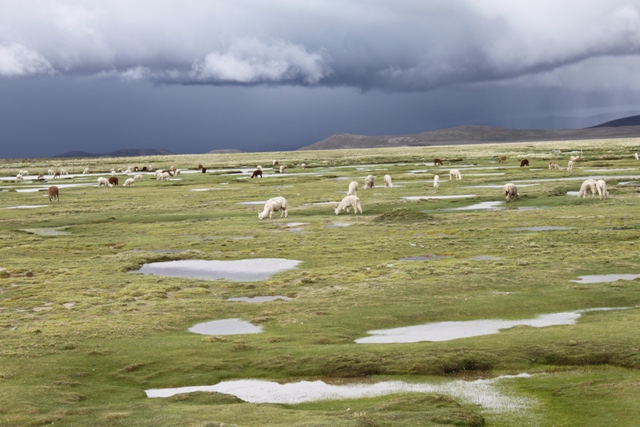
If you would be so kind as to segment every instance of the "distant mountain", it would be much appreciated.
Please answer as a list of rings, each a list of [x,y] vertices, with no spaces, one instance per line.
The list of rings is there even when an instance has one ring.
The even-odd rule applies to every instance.
[[[163,149],[156,149],[144,148],[142,149],[120,149],[109,153],[99,154],[90,153],[82,151],[72,151],[54,156],[56,158],[79,158],[102,157],[133,157],[140,156],[163,155],[172,155],[176,153]]]
[[[496,127],[467,125],[463,126],[425,132],[417,134],[373,136],[356,135],[344,133],[337,133],[323,140],[301,148],[299,150],[343,149],[352,148],[372,148],[414,146],[449,145],[512,142],[532,142],[562,140],[580,140],[640,137],[640,116],[635,116],[637,125],[600,125],[595,127],[582,129],[535,129],[531,130],[509,129]],[[613,123],[618,121],[608,122]]]
[[[631,116],[619,119],[610,121],[592,127],[590,128],[613,127],[639,126],[640,126],[640,115]]]

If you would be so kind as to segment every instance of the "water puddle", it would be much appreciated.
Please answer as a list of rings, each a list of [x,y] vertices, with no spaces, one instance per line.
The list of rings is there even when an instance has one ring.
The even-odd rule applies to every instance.
[[[29,209],[45,207],[50,206],[48,205],[21,205],[17,206],[13,206],[5,207],[5,209]]]
[[[557,325],[574,325],[584,312],[630,309],[628,306],[621,308],[595,308],[568,312],[545,314],[530,319],[512,320],[482,320],[438,322],[406,327],[368,331],[372,336],[356,339],[356,343],[364,344],[397,343],[411,343],[427,341],[445,341],[485,335],[496,334],[502,330],[512,328],[516,326],[546,327]]]
[[[42,228],[20,229],[21,231],[33,234],[45,236],[71,235],[71,233],[62,230],[69,228],[65,226],[64,227],[50,228]]]
[[[476,195],[471,194],[473,195],[454,195],[432,196],[410,196],[402,197],[402,199],[409,200],[409,201],[428,200],[437,200],[448,199],[465,198],[469,198],[476,197]]]
[[[143,252],[160,253],[188,253],[188,250],[178,250],[168,249],[166,250],[133,250],[130,252],[139,253]]]
[[[403,261],[425,261],[436,260],[440,259],[453,258],[453,256],[445,256],[429,255],[427,256],[415,256],[405,257],[398,260]]]
[[[567,191],[566,195],[569,196],[578,196],[579,191]]]
[[[275,381],[255,380],[238,380],[224,381],[214,385],[144,390],[148,398],[162,398],[184,393],[201,392],[215,392],[233,395],[248,403],[295,404],[317,401],[367,398],[400,393],[429,393],[444,394],[463,401],[464,403],[480,405],[486,410],[500,412],[521,410],[530,406],[534,401],[525,398],[504,395],[500,392],[499,383],[504,380],[529,378],[531,375],[525,374],[502,376],[491,379],[483,379],[472,381],[456,380],[432,383],[413,383],[401,381],[388,381],[373,383],[338,385],[328,384],[322,381],[304,381],[281,384]]]
[[[506,202],[500,201],[489,201],[487,202],[483,202],[469,206],[454,208],[445,209],[448,210],[492,210],[503,209],[505,208],[500,206]]]
[[[640,275],[632,274],[610,274],[608,275],[599,275],[583,276],[579,276],[579,280],[572,280],[572,282],[581,283],[607,283],[614,282],[620,280],[633,280],[640,277]]]
[[[553,226],[532,226],[530,227],[523,227],[511,228],[511,230],[520,231],[548,231],[563,230],[567,230],[574,229],[575,227]]]
[[[268,279],[271,275],[296,268],[301,261],[284,259],[259,258],[251,259],[230,261],[188,260],[182,260],[152,263],[143,265],[140,270],[130,272],[172,277],[191,278],[205,280],[212,280],[223,279],[233,281],[258,281]]]
[[[504,259],[502,257],[490,256],[476,256],[469,259],[476,260],[482,261],[483,260],[490,261],[496,261]]]
[[[310,223],[300,222],[292,222],[284,224],[285,227],[290,227],[290,228],[294,227],[298,227],[302,225],[307,225]]]
[[[488,188],[503,189],[505,185],[497,184],[495,185],[486,185],[466,186],[462,188]],[[518,188],[525,187],[537,186],[541,184],[518,184],[517,186]]]
[[[248,322],[237,319],[224,319],[197,324],[187,330],[191,332],[204,335],[230,335],[247,334],[262,333],[262,326],[256,326]]]
[[[325,226],[325,228],[342,228],[347,227],[353,225],[352,223],[335,223]]]
[[[255,297],[238,297],[228,298],[227,302],[228,301],[255,303],[270,302],[276,300],[291,300],[291,298],[284,296],[257,296]]]
[[[266,199],[265,201],[258,201],[242,202],[238,202],[238,204],[243,205],[263,205],[266,203]]]

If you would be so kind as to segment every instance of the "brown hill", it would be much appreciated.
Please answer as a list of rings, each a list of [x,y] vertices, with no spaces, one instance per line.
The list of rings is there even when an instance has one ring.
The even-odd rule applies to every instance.
[[[373,148],[411,146],[448,145],[467,144],[514,142],[525,142],[567,140],[578,140],[640,137],[640,126],[606,126],[582,129],[545,129],[523,130],[483,126],[466,125],[457,127],[424,132],[417,134],[374,136],[355,135],[344,133],[337,133],[323,140],[299,149],[300,150],[344,149],[351,148]]]

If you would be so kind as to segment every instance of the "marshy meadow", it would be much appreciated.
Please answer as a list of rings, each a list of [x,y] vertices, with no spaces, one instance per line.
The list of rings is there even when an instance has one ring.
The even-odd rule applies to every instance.
[[[640,150],[640,139],[605,140],[341,150],[159,156],[130,158],[0,160],[0,426],[125,426],[129,427],[312,426],[640,426],[640,161],[633,155]],[[363,213],[333,213],[353,180],[357,182]],[[258,219],[267,199],[280,196],[288,201],[288,216]],[[586,178],[605,179],[609,197],[576,197]],[[517,185],[519,198],[507,203],[502,188],[509,181]],[[98,189],[97,178],[109,178],[115,168],[120,185]],[[175,166],[181,173],[158,182],[153,172]],[[59,188],[59,200],[50,201],[46,191],[52,184]],[[143,177],[132,186],[121,185],[136,173]],[[449,169],[459,169],[462,180],[449,180]],[[375,188],[364,189],[367,175],[375,176]],[[55,179],[47,172],[63,169],[70,173]],[[250,178],[257,165],[262,165],[263,178]],[[566,170],[570,157],[578,157],[572,171]],[[385,174],[392,176],[393,187],[384,186]],[[117,171],[137,166],[141,170],[127,174]],[[549,169],[548,162],[558,162],[561,170]],[[285,170],[272,167],[276,159]]]

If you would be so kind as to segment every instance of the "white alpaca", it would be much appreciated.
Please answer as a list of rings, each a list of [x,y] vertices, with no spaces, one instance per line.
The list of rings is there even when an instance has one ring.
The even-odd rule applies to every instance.
[[[60,175],[68,175],[68,171],[65,169],[60,169]]]
[[[503,192],[505,196],[507,202],[509,202],[513,200],[517,200],[519,197],[517,188],[515,184],[511,183],[506,183],[503,189]]]
[[[261,165],[257,165],[256,169],[262,171],[262,166]]]
[[[450,177],[450,181],[451,181],[455,178],[457,180],[462,180],[462,177],[460,171],[457,169],[451,169],[449,173]]]
[[[353,207],[354,211],[354,216],[359,211],[362,215],[362,209],[360,201],[357,196],[351,195],[352,196],[347,196],[343,198],[339,205],[335,210],[335,214],[337,215],[341,212],[344,211],[349,214],[349,208]]]
[[[137,181],[141,181],[143,180],[143,176],[140,174],[136,174],[138,175],[135,175],[133,179],[135,180],[133,181],[139,182]]]
[[[352,196],[357,196],[357,192],[359,185],[357,181],[353,181],[349,184],[347,196],[349,196],[354,195]]]
[[[157,177],[156,179],[159,181],[169,181],[171,174],[168,172],[161,172]]]
[[[23,175],[19,173],[16,176],[16,181],[23,181]]]
[[[636,160],[640,160],[640,158],[637,152],[636,151],[635,156]]]
[[[83,174],[85,174],[89,173],[89,168],[85,168],[83,171]]]
[[[301,168],[304,170],[306,168],[306,164],[304,162],[301,164]]]
[[[368,175],[365,179],[365,190],[368,189],[374,188],[375,184],[375,179],[373,175]]]
[[[272,162],[272,166],[275,168],[277,166],[279,166],[279,161],[277,160],[273,160]]]
[[[384,183],[386,188],[391,188],[393,187],[392,180],[391,176],[387,174],[383,176]]]
[[[282,164],[279,169],[279,172],[282,174],[285,168],[284,164],[283,166]]]
[[[578,193],[578,197],[583,198],[587,196],[590,192],[591,197],[594,197],[597,190],[597,185],[595,180],[591,179],[586,179],[582,184],[580,189]]]
[[[571,160],[568,162],[567,171],[572,172],[572,171],[574,164],[574,160]]]
[[[548,164],[549,170],[560,170],[560,166],[555,162],[549,162],[549,166]]]
[[[603,179],[599,179],[601,180],[596,181],[596,189],[597,189],[600,200],[602,200],[608,197],[608,192],[606,183]]]
[[[97,180],[98,186],[98,188],[107,187],[112,187],[112,185],[107,179],[103,177],[99,177]]]
[[[51,169],[49,169],[48,172],[49,175],[54,175],[55,172]]]
[[[438,188],[439,186],[439,182],[440,178],[439,175],[435,175],[434,178],[433,184],[434,188]]]
[[[129,186],[133,186],[135,182],[134,178],[128,178],[123,185],[129,187]]]
[[[273,217],[273,213],[276,212],[281,211],[280,217],[288,217],[287,206],[287,200],[283,197],[279,197],[269,199],[265,204],[263,212],[258,215],[258,219],[264,219],[268,215],[271,220]]]
[[[180,169],[176,169],[172,172],[174,172],[174,176],[180,175],[181,172]]]

